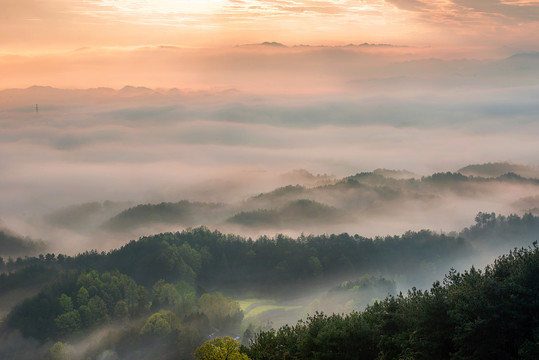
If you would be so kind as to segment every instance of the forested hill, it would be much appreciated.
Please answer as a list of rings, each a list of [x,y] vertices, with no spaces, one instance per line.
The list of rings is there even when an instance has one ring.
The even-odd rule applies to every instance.
[[[32,240],[28,238],[24,238],[21,236],[10,231],[10,230],[0,227],[0,256],[16,256],[24,254],[28,255],[31,254],[35,254],[43,251],[47,249],[47,247],[45,243],[41,241]]]
[[[182,200],[177,202],[168,202],[141,204],[131,207],[126,203],[107,202],[81,204],[58,210],[45,217],[45,221],[57,227],[78,231],[89,232],[97,230],[114,232],[135,231],[140,228],[161,229],[174,226],[192,227],[202,225],[215,226],[235,233],[259,228],[263,232],[286,232],[291,229],[298,231],[334,231],[344,224],[367,224],[369,219],[397,217],[420,208],[426,213],[440,210],[457,199],[462,203],[470,200],[499,202],[512,211],[520,213],[535,211],[539,200],[532,197],[521,198],[523,192],[537,191],[539,179],[526,177],[514,172],[507,172],[495,177],[467,175],[457,172],[441,172],[419,178],[406,173],[377,170],[373,172],[364,172],[320,184],[289,185],[245,198],[240,202],[220,203]],[[500,199],[500,189],[502,185],[508,192],[507,196]],[[351,228],[361,228],[357,225]]]
[[[139,283],[149,287],[159,279],[170,281],[184,280],[206,288],[221,287],[275,289],[281,286],[306,284],[336,277],[368,273],[392,277],[398,274],[402,278],[414,278],[426,272],[434,276],[445,272],[449,264],[473,255],[478,248],[485,245],[486,238],[493,239],[492,244],[502,244],[510,249],[531,244],[539,236],[539,217],[528,214],[522,217],[515,215],[507,217],[481,213],[476,218],[476,223],[459,234],[440,234],[430,231],[408,232],[400,236],[367,238],[356,235],[342,234],[301,236],[295,239],[282,235],[271,238],[265,236],[255,240],[234,235],[225,234],[202,227],[174,233],[165,233],[134,240],[120,248],[109,252],[88,251],[73,257],[62,255],[48,254],[44,256],[20,258],[9,264],[0,261],[0,266],[15,273],[0,275],[0,290],[16,285],[15,278],[24,276],[26,267],[44,266],[59,270],[67,269],[110,271],[117,270],[132,277]]]
[[[533,248],[517,250],[501,257],[483,271],[473,268],[462,273],[451,271],[442,282],[436,282],[428,292],[413,289],[406,294],[387,298],[368,307],[361,313],[353,312],[347,315],[332,315],[316,314],[297,324],[259,333],[249,348],[242,349],[253,360],[305,359],[459,359],[523,359],[530,360],[539,358],[539,283],[536,278],[539,271],[539,249],[535,244]]]
[[[118,270],[146,286],[150,286],[158,280],[176,281],[183,280],[211,289],[217,287],[252,288],[270,291],[282,286],[300,286],[338,276],[350,276],[367,273],[386,275],[412,276],[436,269],[445,269],[446,262],[471,255],[475,251],[470,243],[463,238],[444,235],[425,230],[384,238],[366,238],[344,234],[334,235],[304,236],[294,239],[280,234],[273,238],[261,237],[255,241],[232,235],[228,235],[201,227],[181,232],[160,234],[133,241],[118,249],[107,253],[92,251],[85,252],[73,257],[50,254],[38,257],[19,258],[13,263],[3,265],[14,273],[0,275],[0,289],[10,288],[23,281],[22,277],[33,267],[48,267],[58,270],[81,270],[92,269],[100,271]]]
[[[108,252],[88,251],[75,256],[49,254],[0,262],[3,272],[0,276],[0,304],[31,288],[35,296],[18,303],[0,325],[0,356],[16,357],[26,348],[3,345],[15,331],[30,338],[34,347],[44,353],[59,349],[51,345],[54,341],[75,342],[78,338],[89,336],[102,327],[120,326],[115,335],[87,350],[84,358],[101,359],[103,349],[114,349],[126,359],[132,358],[134,350],[143,359],[191,359],[195,348],[212,334],[250,336],[242,323],[244,315],[238,302],[217,292],[221,291],[238,296],[248,291],[256,296],[279,297],[285,301],[314,288],[331,289],[323,299],[359,300],[372,303],[372,297],[360,300],[356,296],[376,296],[394,291],[396,278],[402,287],[413,281],[431,284],[457,262],[468,262],[491,245],[486,239],[497,233],[495,244],[510,247],[530,246],[539,235],[539,217],[528,214],[523,217],[478,213],[475,224],[459,233],[441,234],[425,230],[394,236],[370,238],[346,234],[300,236],[295,239],[281,235],[251,239],[210,230],[204,227],[145,237]],[[443,283],[426,292],[414,290],[407,296],[391,297],[368,308],[365,312],[341,316],[315,315],[303,323],[273,332],[262,332],[248,352],[255,359],[281,359],[285,354],[275,349],[284,349],[296,359],[326,358],[356,358],[357,353],[369,358],[445,358],[451,354],[470,354],[470,343],[493,331],[493,337],[515,336],[515,340],[498,341],[507,355],[535,349],[532,327],[537,328],[535,314],[537,281],[537,246],[530,250],[517,251],[499,260],[483,273],[472,270],[463,274],[452,272]],[[516,325],[496,332],[490,326],[504,325],[513,316]],[[361,287],[372,287],[370,291],[350,291]],[[512,301],[529,303],[518,309]],[[31,354],[17,358],[34,359]]]

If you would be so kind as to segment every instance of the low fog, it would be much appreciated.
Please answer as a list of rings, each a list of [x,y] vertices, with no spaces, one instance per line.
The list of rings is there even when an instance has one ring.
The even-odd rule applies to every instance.
[[[385,196],[375,183],[368,192],[327,191],[322,188],[358,173],[384,169],[386,177],[419,178],[441,172],[460,170],[468,176],[496,177],[511,171],[527,178],[537,177],[537,99],[539,88],[526,80],[537,75],[533,70],[537,55],[519,56],[493,61],[466,61],[418,59],[402,62],[396,55],[363,53],[344,49],[292,50],[287,53],[271,54],[298,66],[298,58],[317,59],[328,51],[339,57],[383,57],[384,80],[370,80],[362,73],[362,79],[342,85],[343,73],[333,74],[330,83],[338,84],[338,90],[316,90],[314,94],[266,92],[246,92],[241,89],[219,90],[154,89],[128,86],[121,88],[63,89],[35,86],[24,89],[5,89],[0,95],[0,170],[0,215],[5,227],[27,237],[46,240],[52,250],[71,253],[90,248],[109,249],[143,235],[201,225],[251,236],[281,232],[288,234],[346,232],[370,236],[392,234],[425,228],[450,232],[469,225],[477,212],[520,213],[537,208],[538,185],[530,182],[496,181],[461,185],[458,189],[424,187],[415,190],[404,184],[396,184]],[[161,224],[157,221],[113,233],[104,224],[122,211],[141,204],[177,203],[184,200],[221,206],[221,213],[184,222]],[[292,200],[310,200],[330,208],[338,221],[319,224],[284,221],[247,227],[226,220],[240,212],[263,210],[280,211]],[[253,197],[287,185],[300,185],[309,190],[280,203],[265,203]],[[414,72],[431,84],[417,86],[404,75]],[[498,163],[498,173],[487,167],[478,172],[467,165]],[[520,73],[515,84],[504,82],[504,70]],[[233,56],[248,61],[255,54],[240,52]],[[217,66],[215,72],[225,74],[225,68]],[[372,66],[372,62],[360,63],[359,67]],[[263,83],[268,75],[259,71]],[[315,70],[304,69],[306,75]]]

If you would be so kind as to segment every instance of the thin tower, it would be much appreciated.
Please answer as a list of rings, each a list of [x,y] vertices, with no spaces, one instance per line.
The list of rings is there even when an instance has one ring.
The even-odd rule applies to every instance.
[[[37,114],[39,110],[38,105],[37,103],[35,106],[35,110]]]

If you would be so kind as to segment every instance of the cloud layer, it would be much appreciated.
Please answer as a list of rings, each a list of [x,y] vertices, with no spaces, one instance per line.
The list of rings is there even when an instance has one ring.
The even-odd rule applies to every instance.
[[[539,106],[539,57],[536,52],[496,58],[464,59],[442,51],[439,58],[432,58],[433,49],[385,45],[317,46],[281,46],[270,44],[215,49],[190,49],[154,46],[112,49],[82,49],[73,52],[0,57],[0,77],[8,89],[0,91],[0,217],[11,229],[34,238],[63,239],[67,245],[100,239],[109,241],[109,235],[92,236],[50,226],[43,218],[61,208],[88,203],[153,203],[185,200],[233,203],[286,184],[281,175],[295,169],[305,169],[315,174],[332,174],[340,177],[379,168],[406,169],[423,176],[438,171],[456,170],[470,164],[505,161],[537,166]],[[384,217],[370,223],[382,232],[400,231],[424,220],[425,213],[410,211],[414,218],[394,218],[390,225]],[[478,205],[477,201],[455,216],[439,216],[441,227],[454,229],[468,224]],[[487,212],[502,208],[495,203],[483,202]],[[341,230],[362,232],[356,225]],[[502,204],[518,201],[520,197],[513,196]],[[518,194],[530,198],[539,194]],[[149,87],[123,86],[127,83]],[[29,86],[38,83],[53,86]]]
[[[321,1],[299,0],[224,0],[151,2],[136,0],[97,0],[81,2],[62,0],[39,1],[33,0],[10,1],[4,4],[0,25],[0,40],[5,46],[3,51],[29,52],[59,49],[73,49],[85,46],[138,46],[150,44],[173,44],[183,46],[216,46],[273,41],[314,44],[345,44],[349,42],[389,42],[419,46],[462,46],[489,47],[517,45],[528,51],[537,50],[538,42],[533,35],[539,28],[539,4],[526,1],[472,1],[450,0],[431,1],[413,0]]]
[[[206,90],[158,89],[128,86],[121,88],[62,89],[47,87],[3,90],[0,94],[0,172],[0,218],[20,233],[43,238],[44,228],[29,229],[27,225],[60,208],[77,204],[107,201],[138,203],[187,200],[195,201],[234,202],[287,183],[280,176],[293,169],[306,169],[315,174],[327,173],[342,176],[379,168],[406,169],[421,175],[457,169],[470,164],[507,161],[536,166],[539,149],[536,139],[538,114],[537,54],[518,55],[495,61],[422,59],[417,53],[405,61],[400,60],[403,49],[366,50],[362,47],[268,49],[256,45],[254,49],[236,49],[215,54],[156,48],[111,53],[110,67],[134,76],[149,65],[120,66],[127,57],[156,59],[155,53],[164,55],[155,65],[157,74],[177,56],[186,56],[190,75],[206,86]],[[241,89],[210,89],[210,84],[220,82]],[[49,229],[51,236],[68,239],[75,237]],[[175,65],[169,65],[168,75],[175,74]],[[326,73],[317,77],[318,69],[325,69]],[[73,65],[84,60],[74,56]],[[71,71],[56,67],[56,72]]]

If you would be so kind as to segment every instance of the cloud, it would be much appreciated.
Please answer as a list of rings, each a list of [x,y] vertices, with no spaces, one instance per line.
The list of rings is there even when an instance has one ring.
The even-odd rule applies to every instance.
[[[526,22],[539,22],[539,4],[535,3],[516,0],[515,1],[487,0],[453,0],[445,2],[436,2],[432,3],[415,0],[388,0],[388,2],[396,6],[400,9],[424,14],[419,18],[425,21],[434,23],[439,22],[446,23],[457,22],[469,26],[474,22],[479,22],[485,25],[496,23],[508,24]]]
[[[46,354],[47,349],[45,345],[40,344],[38,340],[23,338],[19,332],[11,332],[7,333],[3,333],[0,337],[0,357],[25,360],[28,359],[43,358]]]
[[[13,208],[11,201],[39,199],[43,205],[50,201],[47,195],[63,189],[53,200],[67,206],[75,195],[80,201],[131,200],[132,196],[141,199],[153,188],[186,185],[198,178],[209,179],[216,177],[223,171],[233,173],[237,168],[287,170],[312,166],[313,172],[347,174],[362,169],[385,167],[390,168],[407,168],[417,172],[468,164],[472,153],[474,162],[505,160],[529,162],[536,145],[530,136],[535,130],[535,119],[539,111],[532,88],[515,90],[505,89],[495,93],[492,89],[414,97],[398,92],[375,98],[352,96],[348,102],[343,98],[338,102],[322,96],[301,98],[258,96],[240,93],[228,97],[218,93],[168,95],[126,98],[117,95],[121,93],[105,91],[98,98],[81,96],[76,107],[63,101],[80,90],[62,91],[50,89],[48,100],[54,107],[43,102],[40,114],[1,107],[3,115],[0,148],[5,156],[0,163],[4,177],[3,182],[6,209]],[[34,90],[30,89],[11,96],[10,104],[25,100]],[[141,110],[144,115],[134,119],[130,115]],[[430,149],[429,153],[416,157],[426,148]],[[404,155],[396,161],[394,153]],[[128,178],[130,186],[121,185]],[[14,94],[4,90],[3,95]]]
[[[22,55],[31,53],[94,47],[137,46],[167,44],[175,46],[219,48],[223,46],[271,41],[301,44],[344,44],[354,42],[409,44],[416,46],[459,46],[494,47],[513,44],[528,50],[538,47],[534,35],[537,31],[538,7],[534,2],[511,1],[447,1],[429,2],[420,0],[314,1],[260,0],[187,2],[154,2],[134,3],[127,0],[110,1],[106,0],[78,2],[63,0],[46,1],[24,0],[17,2],[9,0],[2,10],[0,25],[0,37],[4,52]]]
[[[86,49],[63,56],[27,56],[24,65],[2,57],[0,71],[6,80],[33,71],[32,76],[42,79],[91,78],[101,73],[91,66],[98,63],[104,77],[116,77],[121,86],[74,89],[38,86],[0,91],[0,217],[17,232],[36,238],[50,237],[64,240],[66,247],[73,241],[91,243],[91,237],[40,222],[44,215],[70,205],[107,201],[142,203],[181,200],[238,201],[281,184],[280,175],[294,169],[343,176],[379,168],[406,169],[421,175],[461,168],[471,163],[506,161],[534,165],[539,151],[537,140],[539,105],[536,100],[539,94],[536,54],[514,56],[497,61],[430,59],[420,48],[325,47],[263,47],[210,50],[146,47],[133,49],[99,50]],[[172,90],[153,87],[122,87],[125,83],[149,85],[145,80],[165,76],[164,85],[180,87]],[[209,191],[201,190],[201,184],[214,184]],[[404,221],[394,229],[402,229],[408,223]],[[190,84],[198,84],[201,88],[189,89]],[[473,207],[465,215],[468,223]],[[41,63],[46,67],[39,70],[34,66]],[[377,224],[389,228],[381,219]],[[104,242],[112,239],[99,235]]]
[[[428,4],[418,0],[388,0],[388,2],[398,7],[399,9],[411,11],[421,11],[427,8],[430,8]]]
[[[489,0],[453,0],[453,3],[459,7],[457,9],[462,16],[470,12],[476,13],[485,16],[493,16],[502,17],[501,21],[504,22],[510,20],[518,22],[539,22],[539,4],[534,2],[512,1],[512,2],[496,0],[495,1]]]

